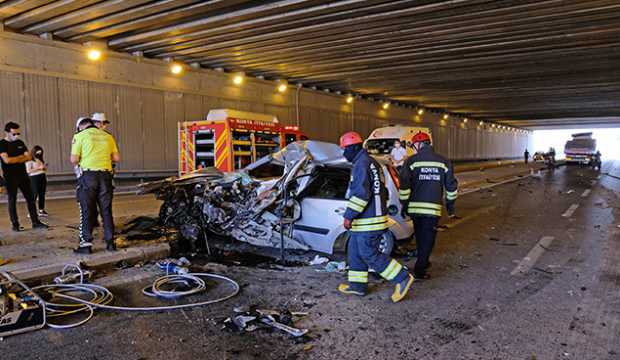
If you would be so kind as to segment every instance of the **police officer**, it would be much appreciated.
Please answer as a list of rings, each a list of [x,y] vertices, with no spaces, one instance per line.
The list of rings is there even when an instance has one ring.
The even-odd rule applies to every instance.
[[[117,145],[113,137],[108,133],[97,128],[90,118],[82,118],[78,124],[79,132],[73,138],[71,152],[71,162],[75,165],[79,165],[82,174],[78,179],[77,193],[80,210],[80,245],[73,252],[84,254],[90,254],[92,250],[93,211],[99,206],[103,220],[105,242],[107,251],[115,251],[116,247],[114,243],[114,228],[112,212],[112,199],[113,195],[112,182],[112,163],[120,161],[120,157]]]
[[[362,138],[357,132],[348,132],[340,137],[340,145],[344,150],[344,156],[348,161],[353,163],[351,178],[347,194],[348,202],[344,215],[343,226],[349,230],[350,237],[347,251],[349,267],[348,276],[348,283],[340,284],[338,290],[343,293],[364,296],[368,291],[368,271],[369,267],[378,272],[382,277],[396,285],[391,297],[393,302],[397,302],[403,299],[413,283],[414,279],[401,264],[379,251],[379,245],[382,235],[389,227],[386,207],[387,193],[384,183],[384,175],[381,167],[375,159],[371,158],[366,150],[362,148]]]
[[[446,205],[449,216],[454,216],[454,204],[458,194],[458,184],[454,174],[452,164],[447,160],[434,152],[429,135],[423,132],[419,132],[412,137],[412,145],[417,153],[407,159],[400,173],[400,198],[402,206],[401,211],[404,218],[407,214],[413,219],[417,249],[417,259],[414,268],[414,275],[416,279],[426,279],[430,277],[427,271],[429,260],[436,239],[436,227],[441,216],[444,193],[445,188]]]

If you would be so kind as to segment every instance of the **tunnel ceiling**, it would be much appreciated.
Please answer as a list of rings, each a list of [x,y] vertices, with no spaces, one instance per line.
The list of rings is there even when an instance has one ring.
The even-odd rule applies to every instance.
[[[508,1],[454,0],[450,1],[410,0],[292,0],[270,1],[216,0],[120,0],[98,1],[0,0],[0,14],[6,30],[38,35],[51,33],[54,39],[70,42],[106,41],[110,49],[130,53],[142,52],[145,57],[172,58],[189,63],[196,62],[207,68],[222,68],[228,71],[244,71],[250,75],[286,79],[322,89],[363,94],[413,105],[421,105],[463,114],[484,120],[494,120],[515,126],[613,124],[620,123],[620,2],[616,0],[599,1],[551,0]]]

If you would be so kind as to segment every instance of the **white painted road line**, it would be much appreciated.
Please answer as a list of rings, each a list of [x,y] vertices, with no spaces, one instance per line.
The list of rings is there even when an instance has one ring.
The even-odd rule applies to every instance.
[[[512,178],[495,183],[491,183],[491,184],[475,188],[469,189],[463,191],[459,191],[460,196],[476,192],[483,190],[485,190],[501,185],[513,182],[520,180],[524,180],[531,176],[531,174],[526,174],[519,177]]]
[[[591,190],[592,189],[587,189],[582,193],[581,197],[585,198],[586,197],[590,194]]]
[[[571,217],[574,212],[576,211],[579,206],[578,204],[572,204],[562,215],[562,217],[567,217],[565,218]]]
[[[474,218],[485,213],[488,213],[496,209],[496,206],[488,206],[490,207],[486,207],[478,209],[468,213],[468,215],[459,219],[457,219],[454,221],[444,224],[443,227],[450,229]]]
[[[511,273],[512,276],[525,273],[531,269],[535,265],[537,261],[540,257],[550,245],[555,238],[550,236],[544,236],[539,241],[530,251],[520,262]]]

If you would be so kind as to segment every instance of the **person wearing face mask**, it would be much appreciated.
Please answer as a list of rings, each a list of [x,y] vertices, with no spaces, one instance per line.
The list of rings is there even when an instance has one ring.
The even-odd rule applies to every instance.
[[[41,146],[37,145],[32,148],[32,160],[27,162],[26,165],[27,171],[30,178],[33,193],[36,203],[38,200],[38,216],[47,218],[48,214],[45,209],[45,199],[47,183],[47,179],[46,175],[47,169],[47,165],[44,160],[43,155],[43,150]]]
[[[401,168],[407,155],[407,150],[403,147],[401,145],[401,141],[399,140],[395,140],[394,142],[394,146],[391,151],[390,154],[390,158],[394,167],[396,167],[396,169],[400,171]]]
[[[20,132],[20,126],[13,122],[8,122],[5,126],[5,138],[0,141],[0,151],[1,165],[5,180],[8,197],[8,209],[13,231],[21,231],[24,229],[20,226],[17,211],[17,191],[20,190],[23,196],[26,201],[32,225],[34,229],[41,229],[49,227],[40,221],[38,216],[35,202],[31,187],[30,180],[27,172],[25,163],[33,159],[23,141],[19,140]]]
[[[348,132],[340,137],[340,147],[344,149],[344,156],[348,161],[353,163],[351,178],[347,192],[348,203],[344,215],[343,227],[348,230],[350,236],[347,247],[347,257],[349,267],[348,276],[348,282],[339,285],[338,289],[342,294],[364,296],[368,291],[368,271],[371,267],[381,276],[395,285],[391,298],[394,303],[404,299],[415,279],[400,263],[379,251],[379,247],[382,235],[389,227],[387,212],[387,191],[382,167],[362,146],[363,140],[357,132]]]

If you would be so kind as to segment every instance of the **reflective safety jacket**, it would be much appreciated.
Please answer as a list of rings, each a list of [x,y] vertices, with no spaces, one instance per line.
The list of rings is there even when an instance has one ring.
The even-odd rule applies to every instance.
[[[352,221],[352,226],[351,231],[357,232],[382,231],[388,228],[388,221],[386,204],[387,202],[387,190],[385,187],[385,182],[383,170],[380,164],[368,154],[368,152],[363,148],[356,156],[353,161],[353,166],[347,195],[348,201],[346,210],[343,217]]]
[[[405,162],[400,173],[400,188],[399,195],[402,205],[407,208],[407,212],[412,215],[441,216],[444,194],[450,209],[458,195],[458,183],[454,175],[452,164],[443,157],[435,153],[431,146],[425,146],[418,153],[408,158]]]

